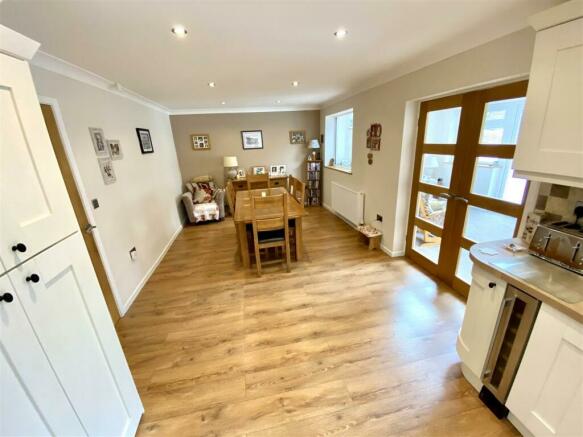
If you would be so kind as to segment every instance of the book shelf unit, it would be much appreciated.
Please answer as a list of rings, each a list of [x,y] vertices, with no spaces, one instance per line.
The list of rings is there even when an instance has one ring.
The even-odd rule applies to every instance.
[[[322,187],[322,160],[306,160],[306,189],[305,202],[306,206],[320,206],[322,201],[321,193]]]

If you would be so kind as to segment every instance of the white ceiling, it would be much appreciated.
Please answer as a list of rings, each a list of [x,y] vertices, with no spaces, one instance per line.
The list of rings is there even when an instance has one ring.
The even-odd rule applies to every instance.
[[[298,108],[315,107],[419,68],[527,26],[527,16],[561,2],[557,0],[411,0],[389,1],[187,1],[5,1],[0,4],[0,22],[40,42],[43,51],[98,74],[172,110],[191,109],[202,111],[275,107]],[[177,39],[169,30],[176,24],[183,24],[189,30],[187,39]],[[343,26],[350,32],[344,40],[337,40],[332,32]],[[294,80],[300,81],[300,86],[294,89],[290,83]],[[208,81],[215,81],[217,85],[214,89],[207,86]]]

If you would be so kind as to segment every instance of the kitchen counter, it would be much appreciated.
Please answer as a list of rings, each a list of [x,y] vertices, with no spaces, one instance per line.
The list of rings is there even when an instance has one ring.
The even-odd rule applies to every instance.
[[[474,263],[517,288],[546,303],[579,322],[583,324],[583,301],[569,303],[552,295],[549,291],[562,294],[568,298],[575,296],[579,293],[583,294],[583,276],[577,274],[528,254],[526,250],[514,253],[504,248],[508,243],[513,243],[523,248],[526,244],[520,239],[503,240],[476,244],[470,248],[470,257]]]

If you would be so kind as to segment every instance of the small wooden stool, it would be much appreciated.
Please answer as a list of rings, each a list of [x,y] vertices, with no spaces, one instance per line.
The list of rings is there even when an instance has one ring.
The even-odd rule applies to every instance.
[[[360,239],[364,240],[368,245],[369,250],[380,249],[380,244],[382,236],[382,232],[370,226],[359,226],[358,229],[360,235]]]

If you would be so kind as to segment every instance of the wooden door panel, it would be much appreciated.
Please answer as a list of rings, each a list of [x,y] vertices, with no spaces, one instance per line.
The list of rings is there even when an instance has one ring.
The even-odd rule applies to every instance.
[[[27,63],[0,54],[0,148],[0,257],[6,271],[54,243],[73,233],[78,227],[62,180],[41,113],[33,83]],[[11,247],[19,242],[26,246],[26,252],[14,252]]]
[[[14,289],[7,275],[0,277],[0,294],[9,293],[15,298],[12,302],[0,301],[0,436],[86,435],[56,377],[24,312],[18,294]]]
[[[76,233],[9,273],[12,280],[23,301],[24,308],[33,325],[37,328],[37,334],[53,367],[70,399],[81,422],[90,435],[125,435],[136,427],[142,412],[142,406],[118,340],[102,294],[81,236]],[[32,274],[37,274],[40,279],[37,283],[25,281]]]

